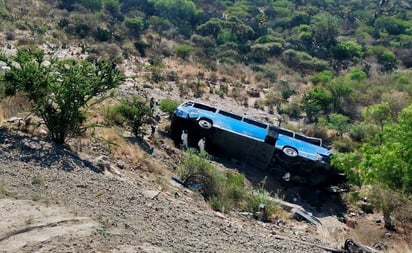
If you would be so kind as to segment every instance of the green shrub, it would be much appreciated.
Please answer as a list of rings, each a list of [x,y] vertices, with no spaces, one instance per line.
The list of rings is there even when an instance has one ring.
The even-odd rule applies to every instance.
[[[172,115],[174,111],[175,111],[179,104],[179,102],[175,100],[167,98],[166,99],[162,99],[159,106],[160,110],[164,112],[169,113],[169,115]]]
[[[320,71],[324,70],[328,67],[328,63],[325,61],[312,56],[305,52],[293,50],[294,49],[288,49],[283,52],[282,56],[285,63],[292,67],[294,67],[303,70],[316,71]]]
[[[361,81],[365,79],[366,79],[367,75],[364,71],[358,68],[353,68],[355,69],[351,69],[349,73],[348,74],[348,75],[351,81],[352,80]]]
[[[247,196],[244,184],[244,176],[234,171],[229,171],[226,173],[215,168],[210,162],[207,153],[203,152],[199,153],[193,149],[189,149],[185,153],[177,170],[178,175],[189,187],[194,186],[199,186],[199,191],[209,202],[209,203],[213,209],[222,212],[226,212],[230,211],[234,208],[239,207],[244,204]]]
[[[208,155],[204,152],[198,153],[193,149],[188,149],[185,153],[182,159],[180,164],[177,169],[177,173],[180,178],[184,182],[189,185],[200,185],[200,193],[208,200],[212,198],[217,196],[219,192],[219,182],[223,182],[223,175],[217,171],[214,167],[209,161]]]
[[[117,110],[124,118],[126,123],[131,129],[133,135],[137,137],[141,137],[145,134],[144,125],[148,123],[150,118],[151,118],[152,114],[151,110],[148,104],[139,97],[135,96],[130,100],[122,100]]]
[[[176,55],[179,57],[183,59],[186,59],[190,54],[193,50],[194,49],[191,45],[185,44],[178,44],[175,49],[176,51]]]
[[[332,80],[334,76],[334,72],[330,70],[325,70],[323,71],[315,74],[309,79],[315,84],[325,84]]]
[[[106,29],[100,27],[96,27],[98,28],[93,32],[93,37],[98,41],[103,42],[107,42],[111,40],[112,36],[112,32]]]
[[[335,140],[333,143],[334,150],[338,151],[339,152],[351,152],[355,151],[356,147],[352,141],[348,138],[340,138],[342,139]]]
[[[274,202],[272,197],[271,197],[269,192],[264,189],[264,187],[266,183],[266,177],[264,178],[260,184],[260,187],[249,196],[248,205],[247,203],[247,208],[249,212],[255,213],[259,211],[259,207],[262,203],[265,207],[265,211],[262,218],[265,220],[269,220],[272,215],[277,212],[278,208],[278,205]]]
[[[366,123],[362,122],[360,123],[356,123],[351,125],[348,130],[351,138],[354,140],[359,142],[365,140],[366,137],[374,136],[377,133],[378,129],[376,126]]]
[[[340,60],[347,59],[351,59],[354,57],[360,58],[363,56],[362,47],[361,45],[354,41],[345,41],[341,42],[338,42],[336,46],[333,49],[333,53],[335,57],[336,58]]]
[[[81,4],[86,8],[91,10],[92,11],[99,11],[102,7],[102,0],[81,0]]]
[[[124,24],[129,30],[132,34],[138,37],[140,34],[140,33],[144,28],[144,22],[143,18],[139,17],[134,17],[136,18],[127,18],[124,20]]]
[[[112,106],[109,106],[105,108],[104,109],[105,122],[110,125],[122,125],[125,119],[122,116],[119,111],[119,109],[120,105],[116,105]]]

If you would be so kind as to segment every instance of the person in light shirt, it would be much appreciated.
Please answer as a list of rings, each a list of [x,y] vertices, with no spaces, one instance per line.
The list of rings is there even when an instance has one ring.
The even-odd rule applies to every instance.
[[[182,133],[181,137],[182,143],[182,147],[186,149],[188,148],[188,135],[187,130],[183,130]]]
[[[204,152],[205,150],[205,145],[206,141],[205,137],[204,137],[200,139],[198,143],[198,145],[200,152]]]

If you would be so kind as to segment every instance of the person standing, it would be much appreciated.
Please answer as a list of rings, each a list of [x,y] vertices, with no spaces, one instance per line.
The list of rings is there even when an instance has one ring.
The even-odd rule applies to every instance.
[[[154,124],[152,124],[151,127],[151,133],[150,138],[153,139],[155,134],[156,129],[156,125]]]
[[[182,133],[181,137],[182,143],[182,147],[186,149],[188,148],[188,135],[187,130],[183,130]]]
[[[198,145],[200,152],[204,152],[205,150],[205,146],[206,138],[204,137],[200,139],[198,143]]]
[[[149,106],[150,104],[150,109],[153,111],[155,104],[155,103],[153,96],[150,100]]]

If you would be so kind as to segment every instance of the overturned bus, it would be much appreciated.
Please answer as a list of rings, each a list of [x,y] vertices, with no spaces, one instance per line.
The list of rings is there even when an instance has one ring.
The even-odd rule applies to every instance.
[[[188,101],[178,106],[173,115],[171,127],[172,138],[178,146],[181,141],[181,134],[184,129],[188,135],[188,146],[197,147],[199,139],[206,138],[206,151],[210,153],[230,160],[235,159],[257,168],[278,170],[290,174],[292,180],[313,185],[328,184],[340,177],[340,173],[330,166],[331,150],[323,146],[321,139],[310,137],[282,128],[230,112],[202,103]]]

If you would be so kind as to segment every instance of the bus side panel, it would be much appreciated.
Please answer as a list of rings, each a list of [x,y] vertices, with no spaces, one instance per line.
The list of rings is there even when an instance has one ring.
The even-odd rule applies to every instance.
[[[213,134],[212,141],[214,148],[227,157],[236,159],[246,163],[254,166],[260,169],[267,169],[270,161],[271,161],[274,151],[274,147],[263,142],[258,141],[244,136],[232,133],[221,129],[215,128]]]

